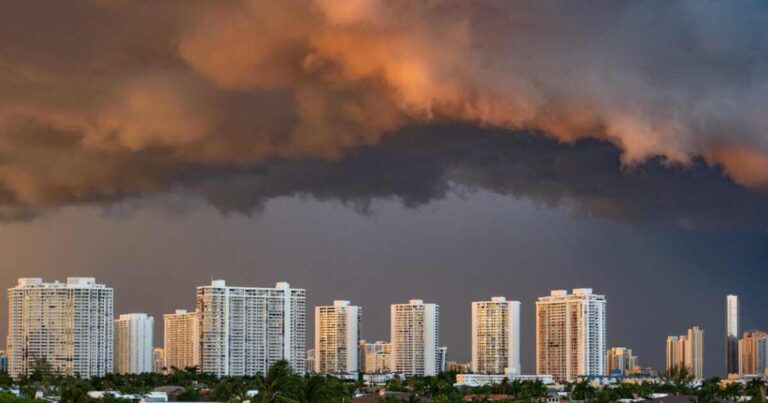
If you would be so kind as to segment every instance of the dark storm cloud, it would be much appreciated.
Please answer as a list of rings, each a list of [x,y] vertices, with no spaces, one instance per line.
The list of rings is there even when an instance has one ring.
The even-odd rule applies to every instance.
[[[306,0],[155,1],[79,0],[64,2],[9,0],[0,3],[0,215],[12,219],[72,204],[106,203],[133,196],[160,193],[179,186],[200,186],[210,172],[235,173],[218,179],[227,190],[209,198],[227,200],[227,193],[252,194],[252,200],[309,189],[318,196],[360,199],[401,194],[407,204],[438,198],[450,182],[497,189],[501,193],[518,193],[517,174],[547,178],[548,172],[534,173],[548,155],[514,155],[520,166],[487,166],[473,150],[454,150],[451,156],[418,150],[400,155],[410,167],[408,178],[365,178],[376,171],[355,158],[383,152],[408,128],[450,122],[515,131],[525,130],[566,142],[591,139],[614,145],[608,153],[613,176],[592,179],[595,171],[605,176],[605,166],[585,166],[583,176],[556,170],[554,184],[543,183],[537,191],[520,191],[545,201],[578,200],[577,207],[606,216],[659,216],[686,219],[684,201],[704,206],[724,201],[719,194],[698,197],[679,195],[657,213],[615,193],[632,194],[636,186],[667,195],[664,181],[659,188],[640,180],[645,171],[660,171],[662,160],[688,165],[668,171],[671,177],[694,181],[674,188],[700,190],[699,171],[717,177],[719,168],[737,183],[756,190],[768,187],[768,7],[762,2],[719,3],[688,1],[654,2],[553,2],[356,0],[352,1]],[[298,180],[254,189],[253,180],[239,172],[263,168],[286,175],[317,165],[316,179],[341,183],[305,184],[293,190]],[[413,145],[433,150],[463,144],[433,134]],[[351,182],[368,191],[342,193]],[[605,180],[628,183],[610,183],[622,191],[601,188]],[[575,147],[590,152],[595,143],[586,142]],[[727,197],[743,192],[728,185]],[[532,145],[525,153],[548,152]],[[395,188],[389,191],[379,186],[387,180]],[[495,138],[485,145],[505,143]]]
[[[417,206],[444,198],[449,191],[459,192],[480,189],[499,194],[530,199],[547,206],[565,205],[577,214],[634,222],[652,221],[694,228],[765,228],[768,224],[768,198],[732,183],[721,171],[698,160],[689,165],[671,165],[656,158],[630,168],[622,167],[620,150],[606,142],[584,140],[571,144],[564,144],[533,133],[511,132],[462,126],[439,126],[414,129],[388,138],[376,146],[365,147],[349,152],[341,160],[281,160],[248,172],[223,172],[200,174],[206,179],[191,188],[223,211],[249,213],[274,197],[305,195],[321,200],[336,199],[365,210],[373,199],[398,199],[408,206]]]

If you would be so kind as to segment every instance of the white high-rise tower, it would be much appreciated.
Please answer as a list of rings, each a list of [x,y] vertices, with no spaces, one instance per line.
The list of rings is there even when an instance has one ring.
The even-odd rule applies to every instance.
[[[306,329],[306,292],[302,289],[292,289],[288,283],[280,282],[273,288],[230,287],[222,280],[215,280],[208,286],[202,286],[197,288],[197,311],[200,316],[200,372],[224,376],[252,376],[258,373],[264,374],[274,362],[281,360],[287,360],[295,372],[305,373],[306,349],[305,345]]]
[[[96,283],[94,278],[68,278],[66,282],[45,283],[39,278],[20,278],[16,287],[8,289],[9,319],[7,344],[9,363],[9,374],[14,377],[28,375],[33,371],[38,360],[45,359],[57,371],[66,375],[79,375],[83,377],[102,376],[113,370],[113,289]]]
[[[739,339],[740,335],[739,311],[739,298],[735,295],[727,295],[725,309],[725,356],[726,374],[734,374],[739,373]]]
[[[508,301],[503,297],[494,297],[489,301],[472,302],[472,359],[471,366],[473,372],[481,374],[503,374],[507,373],[520,374],[520,301]]]
[[[153,372],[154,368],[153,338],[154,318],[142,313],[120,315],[115,324],[114,371],[119,374],[137,374]]]
[[[319,306],[315,308],[315,364],[314,371],[321,374],[352,373],[360,371],[359,365],[360,361],[359,356],[360,324],[362,309],[357,306],[350,305],[349,301],[342,301],[336,300],[332,306]]]
[[[429,376],[436,375],[439,371],[438,341],[439,337],[439,315],[438,304],[426,304],[421,300],[415,299],[406,304],[391,304],[391,349],[393,370],[406,376]]]
[[[553,290],[549,296],[537,298],[536,307],[536,356],[537,374],[550,374],[558,381],[573,381],[580,375],[601,375],[605,373],[606,345],[606,298],[602,295],[593,294],[592,289],[585,288],[581,289],[573,289],[572,294],[568,294],[566,290]]]

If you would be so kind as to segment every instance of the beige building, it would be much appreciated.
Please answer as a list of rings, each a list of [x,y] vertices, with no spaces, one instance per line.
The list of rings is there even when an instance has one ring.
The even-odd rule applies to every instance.
[[[153,372],[158,373],[165,373],[165,350],[162,348],[154,348],[153,353]]]
[[[438,304],[426,304],[421,300],[415,299],[406,304],[391,304],[391,341],[392,359],[394,372],[400,373],[406,376],[434,376],[440,372],[441,358],[438,350],[439,328],[439,317]]]
[[[377,341],[373,343],[366,343],[363,339],[361,342],[361,349],[363,352],[364,371],[369,374],[376,373],[385,373],[392,372],[393,368],[391,350],[391,343],[383,341]]]
[[[332,306],[319,306],[315,308],[315,353],[314,372],[324,374],[355,373],[359,371],[359,356],[360,324],[362,312],[361,307],[350,305],[350,301],[336,300]]]
[[[695,326],[688,330],[687,335],[673,336],[668,336],[666,344],[666,355],[667,371],[673,367],[687,367],[695,379],[703,379],[703,337],[704,331]]]
[[[520,301],[508,301],[503,297],[494,297],[489,301],[472,302],[472,332],[471,336],[472,346],[472,372],[480,374],[503,374],[508,372],[516,374],[520,374]]]
[[[172,314],[164,314],[164,364],[165,372],[170,372],[176,369],[180,370],[191,367],[195,367],[199,368],[200,363],[199,342],[199,320],[196,312],[189,312],[186,310],[177,310]]]
[[[637,357],[633,354],[631,349],[624,347],[614,347],[608,350],[606,358],[606,375],[612,375],[616,374],[620,375],[624,375],[638,367]]]
[[[119,316],[115,323],[114,372],[118,374],[137,374],[153,372],[154,367],[153,344],[154,318],[142,313],[137,313],[133,314],[124,314]]]
[[[39,278],[20,278],[16,286],[8,290],[8,324],[7,351],[9,363],[8,373],[13,377],[31,374],[38,360],[45,359],[51,364],[54,370],[64,375],[78,375],[84,377],[103,376],[113,370],[114,321],[113,310],[113,289],[96,283],[94,278],[68,278],[66,282],[45,283]]]
[[[744,375],[764,375],[768,362],[768,334],[762,331],[746,331],[738,342],[738,354],[739,374]]]
[[[566,290],[554,290],[547,296],[538,298],[536,305],[536,359],[537,375],[551,375],[559,382],[576,380],[579,375],[603,375],[605,371],[606,347],[606,298],[602,295],[594,294],[590,288],[574,289],[570,295]]]

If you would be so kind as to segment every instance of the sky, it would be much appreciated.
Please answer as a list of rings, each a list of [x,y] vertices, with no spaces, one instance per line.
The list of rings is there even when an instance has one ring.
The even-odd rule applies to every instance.
[[[662,367],[664,338],[698,324],[706,330],[706,374],[722,372],[723,298],[731,292],[741,295],[745,328],[765,328],[764,266],[768,252],[768,6],[759,0],[733,4],[693,1],[594,1],[589,4],[541,1],[290,0],[168,1],[86,0],[6,0],[0,5],[0,280],[10,288],[20,275],[62,280],[69,275],[93,276],[116,288],[117,312],[146,311],[156,316],[193,303],[194,287],[219,277],[238,285],[265,286],[284,279],[308,290],[309,307],[344,297],[365,307],[365,338],[387,338],[387,304],[418,297],[441,304],[443,342],[452,360],[469,360],[469,302],[499,294],[523,302],[523,369],[533,372],[533,302],[553,288],[592,287],[609,298],[609,344],[633,347],[644,364]]]

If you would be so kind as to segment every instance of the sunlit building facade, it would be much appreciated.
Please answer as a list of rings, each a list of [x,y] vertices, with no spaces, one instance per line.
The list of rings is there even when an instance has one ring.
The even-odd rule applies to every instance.
[[[686,335],[672,336],[668,336],[666,344],[666,366],[669,371],[672,367],[682,368],[687,368],[695,379],[703,379],[703,364],[704,360],[703,347],[703,343],[704,331],[695,325],[693,328],[689,329]]]
[[[9,374],[14,377],[31,374],[39,359],[45,359],[58,372],[65,375],[78,375],[84,377],[102,376],[113,370],[113,289],[96,283],[94,278],[68,278],[66,282],[45,283],[39,278],[20,278],[16,286],[8,290],[8,300],[9,306],[7,348],[9,363]]]
[[[632,350],[625,347],[613,347],[608,350],[606,357],[606,375],[625,375],[630,371],[638,367],[637,356],[633,355]]]
[[[504,374],[508,370],[512,373],[520,374],[520,301],[508,301],[503,297],[494,297],[489,301],[472,302],[472,332],[471,336],[472,348],[472,372],[480,374]]]
[[[377,341],[373,343],[363,343],[364,365],[364,371],[367,373],[387,373],[393,371],[391,343],[383,341]]]
[[[725,314],[725,355],[726,374],[735,374],[740,372],[739,363],[739,344],[740,328],[739,305],[739,298],[735,295],[726,295]]]
[[[153,372],[154,368],[153,338],[154,324],[154,318],[143,313],[137,313],[133,314],[122,314],[115,322],[114,372],[120,374],[137,374]]]
[[[438,353],[439,329],[439,310],[438,305],[429,303],[425,304],[423,300],[415,299],[406,304],[391,304],[391,343],[393,370],[406,376],[433,376],[439,373],[440,357]]]
[[[571,295],[565,290],[554,290],[547,296],[538,298],[536,305],[536,359],[537,375],[551,375],[558,381],[575,381],[579,375],[603,375],[605,371],[606,347],[606,298],[602,295],[594,294],[590,288],[573,289]]]
[[[199,339],[199,318],[196,312],[190,312],[180,309],[171,314],[164,314],[164,368],[165,372],[171,372],[175,370],[182,370],[188,368],[199,368],[200,362]]]
[[[315,307],[315,363],[314,372],[324,374],[354,373],[360,371],[359,365],[360,361],[358,355],[359,351],[360,329],[362,310],[359,306],[350,305],[349,301],[336,300],[332,306],[321,306]]]
[[[768,364],[768,333],[761,331],[746,331],[738,342],[739,364],[739,374],[744,375],[764,375]]]
[[[306,291],[302,289],[295,289],[285,282],[277,283],[274,288],[238,287],[227,286],[224,280],[214,280],[210,285],[197,287],[197,311],[200,316],[200,372],[223,376],[251,376],[265,373],[271,365],[280,360],[286,360],[295,372],[304,373],[306,368]]]

